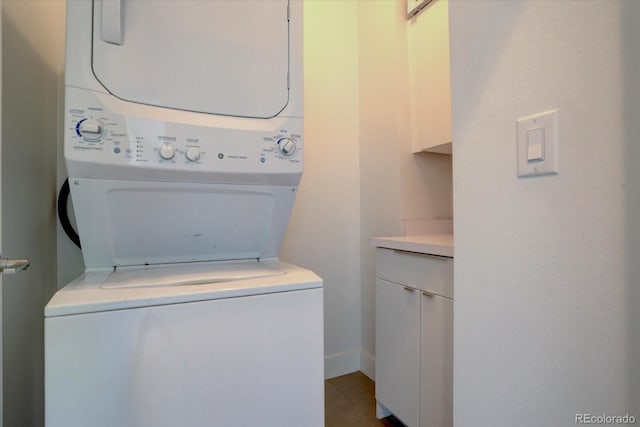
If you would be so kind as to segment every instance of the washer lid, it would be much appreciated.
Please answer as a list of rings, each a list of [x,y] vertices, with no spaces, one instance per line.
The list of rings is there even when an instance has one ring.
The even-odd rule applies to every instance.
[[[110,93],[124,100],[175,109],[242,117],[267,118],[276,116],[288,104],[289,39],[288,0],[135,1],[94,0],[92,65],[95,76]]]
[[[261,264],[254,262],[237,262],[239,263],[222,264],[213,269],[209,263],[193,263],[173,266],[135,267],[117,268],[100,287],[106,289],[141,288],[174,286],[203,285],[269,277],[284,275],[286,271],[280,268],[275,264]]]
[[[105,271],[87,272],[57,292],[45,307],[45,317],[53,317],[164,305],[196,302],[313,289],[322,287],[322,280],[312,272],[289,264],[278,262],[242,262],[183,263],[163,266],[131,267],[124,268],[119,275],[117,270]],[[203,279],[208,276],[214,280],[197,283],[187,283],[190,279],[199,278]],[[232,279],[228,281],[220,281],[224,277]]]

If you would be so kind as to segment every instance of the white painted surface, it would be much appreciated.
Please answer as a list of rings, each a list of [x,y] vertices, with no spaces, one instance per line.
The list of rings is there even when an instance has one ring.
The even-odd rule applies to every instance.
[[[3,243],[3,253],[28,257],[32,266],[26,271],[16,275],[4,277],[3,301],[4,393],[4,426],[39,426],[43,424],[44,337],[42,316],[45,303],[55,290],[56,263],[55,242],[55,144],[60,131],[57,114],[59,78],[62,74],[64,33],[64,1],[4,1],[2,18],[3,138]]]
[[[423,235],[409,236],[389,237],[371,238],[370,243],[372,246],[425,254],[429,254],[452,257],[454,252],[453,249],[453,234],[436,234],[434,235]]]
[[[453,139],[456,267],[455,272],[455,422],[457,426],[543,426],[574,425],[576,413],[640,415],[639,371],[640,345],[638,326],[640,230],[638,224],[640,178],[638,174],[639,56],[638,51],[640,4],[625,1],[555,2],[450,1],[453,105]],[[515,119],[557,107],[562,174],[525,180],[516,178]]]
[[[369,246],[369,238],[375,236],[399,236],[404,234],[404,220],[452,218],[451,156],[423,153],[417,155],[411,154],[409,71],[409,57],[412,53],[408,43],[408,26],[405,3],[392,1],[359,1],[358,6],[359,115],[360,215],[360,227],[361,315],[362,335],[361,370],[370,377],[374,378],[375,336],[375,249]],[[426,9],[421,14],[429,13]]]
[[[359,225],[360,218],[359,185],[358,70],[357,17],[358,1],[305,1],[304,17],[305,71],[305,169],[298,191],[280,255],[282,260],[316,271],[323,278],[325,286],[326,376],[333,377],[358,370],[360,365],[360,280]]]
[[[410,72],[409,76],[410,86],[411,114],[411,136],[413,152],[428,151],[439,153],[451,154],[451,105],[449,43],[448,0],[434,0],[419,14],[407,21],[407,28],[409,48],[409,55],[408,59]]]
[[[453,234],[453,219],[439,219],[437,220],[404,220],[404,236],[433,234]]]

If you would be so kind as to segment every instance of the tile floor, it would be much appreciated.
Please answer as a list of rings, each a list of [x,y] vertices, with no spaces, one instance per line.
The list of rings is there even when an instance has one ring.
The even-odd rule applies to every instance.
[[[374,382],[361,372],[357,372],[338,377],[325,381],[325,427],[375,427],[379,426],[394,427],[403,427],[402,423],[393,417],[378,420],[375,415],[375,399]]]

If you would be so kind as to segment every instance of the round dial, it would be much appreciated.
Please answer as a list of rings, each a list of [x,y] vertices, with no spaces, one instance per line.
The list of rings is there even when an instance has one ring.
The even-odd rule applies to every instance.
[[[188,160],[193,162],[197,162],[200,158],[200,149],[196,147],[188,147],[185,151],[185,155]]]
[[[87,119],[79,121],[76,127],[77,134],[82,137],[86,140],[91,141],[97,141],[103,136],[104,132],[104,128],[101,122],[95,120]]]
[[[160,148],[159,153],[160,157],[166,160],[169,160],[173,158],[175,154],[175,150],[172,146],[168,144],[165,144]]]
[[[296,150],[296,142],[288,138],[281,138],[278,142],[278,147],[280,152],[286,156],[290,156],[293,155]]]

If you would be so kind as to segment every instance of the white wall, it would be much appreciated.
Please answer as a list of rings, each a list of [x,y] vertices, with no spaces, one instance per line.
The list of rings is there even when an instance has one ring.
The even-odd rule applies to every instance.
[[[638,302],[639,204],[638,94],[638,51],[640,7],[632,2],[596,1],[517,2],[452,0],[450,4],[452,83],[455,233],[455,422],[457,426],[549,426],[574,425],[576,413],[623,415],[629,412],[640,418],[638,383]],[[515,119],[558,107],[560,175],[518,180],[516,173]]]
[[[281,252],[281,259],[312,269],[324,279],[325,335],[326,376],[331,377],[360,369],[360,279],[359,228],[360,208],[359,204],[358,103],[357,1],[334,0],[306,2],[304,11],[305,123],[305,169]]]
[[[375,253],[368,243],[370,237],[403,234],[403,219],[451,218],[452,211],[451,156],[429,154],[410,155],[408,59],[406,8],[404,3],[390,0],[371,2],[335,0],[305,2],[305,169],[280,258],[313,269],[325,279],[325,322],[326,378],[362,369],[369,376],[374,377],[375,343]]]
[[[359,1],[358,32],[359,84],[360,186],[360,229],[362,317],[362,348],[361,371],[374,378],[375,341],[375,249],[369,246],[369,237],[403,235],[403,219],[431,219],[452,217],[452,186],[451,156],[425,153],[415,155],[411,153],[409,78],[409,57],[412,53],[408,42],[409,32],[418,28],[422,22],[418,19],[410,29],[406,16],[406,3],[396,1]]]
[[[62,76],[62,55],[64,36],[64,1],[22,1],[3,1],[2,44],[3,85],[2,100],[2,156],[3,254],[12,257],[28,257],[32,264],[27,271],[3,278],[3,348],[4,426],[43,426],[44,393],[43,380],[43,307],[56,288],[55,197],[56,144],[60,134],[58,115],[59,89]]]

